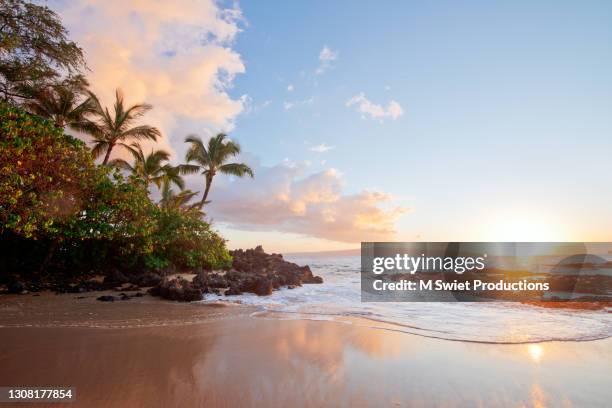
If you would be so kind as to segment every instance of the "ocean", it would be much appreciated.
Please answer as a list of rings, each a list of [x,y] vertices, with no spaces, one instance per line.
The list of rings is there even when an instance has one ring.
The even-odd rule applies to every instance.
[[[586,341],[612,337],[612,310],[577,310],[544,308],[512,302],[487,303],[443,303],[399,302],[373,303],[361,302],[360,279],[360,257],[355,255],[291,255],[284,258],[289,261],[310,266],[313,274],[322,276],[325,283],[305,285],[294,289],[281,288],[270,296],[260,297],[253,294],[225,297],[209,294],[205,295],[203,302],[226,301],[255,306],[260,310],[253,317],[291,319],[334,320],[349,322],[346,318],[357,317],[371,326],[386,330],[396,330],[421,336],[460,341],[506,344],[552,341]]]

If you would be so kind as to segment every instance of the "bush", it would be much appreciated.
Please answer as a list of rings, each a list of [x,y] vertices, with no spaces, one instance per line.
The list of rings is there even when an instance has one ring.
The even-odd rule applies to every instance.
[[[63,133],[50,122],[26,113],[20,109],[0,103],[0,229],[12,231],[27,238],[35,238],[58,232],[57,222],[75,216],[81,209],[89,181],[96,172],[96,168],[84,143]]]
[[[151,201],[143,182],[133,177],[126,178],[117,171],[105,166],[96,166],[87,147],[83,142],[65,134],[51,123],[14,107],[0,104],[0,243],[4,253],[0,260],[0,281],[8,281],[17,274],[23,277],[48,278],[52,275],[76,278],[99,272],[103,273],[118,269],[124,272],[134,272],[149,269],[159,270],[171,267],[182,269],[226,267],[232,262],[225,245],[225,241],[201,217],[200,213],[183,209],[162,209]]]
[[[201,219],[198,214],[180,209],[160,209],[156,212],[157,228],[154,234],[153,252],[147,258],[147,265],[157,265],[163,267],[172,265],[180,269],[189,269],[200,268],[207,269],[228,267],[231,263],[231,257],[225,246],[225,240],[214,231],[212,231],[209,224]]]

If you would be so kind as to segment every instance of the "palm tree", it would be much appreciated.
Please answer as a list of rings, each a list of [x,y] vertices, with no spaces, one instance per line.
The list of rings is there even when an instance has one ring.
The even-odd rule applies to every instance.
[[[83,77],[79,77],[63,81],[32,92],[34,99],[28,100],[25,104],[26,109],[35,114],[53,120],[56,127],[61,128],[68,126],[76,128],[83,124],[86,114],[92,112],[93,106],[91,98],[82,96],[86,93],[87,83]]]
[[[186,156],[187,163],[194,162],[198,164],[185,164],[181,166],[181,171],[185,174],[191,174],[199,172],[205,176],[205,189],[200,204],[202,207],[206,202],[214,176],[219,173],[241,177],[247,175],[254,177],[253,171],[248,165],[241,163],[226,163],[227,160],[240,153],[241,149],[238,144],[230,140],[226,140],[227,135],[220,133],[213,137],[209,140],[206,147],[199,136],[191,135],[186,138],[186,142],[191,144]]]
[[[89,94],[92,102],[93,113],[94,119],[78,126],[77,128],[93,137],[94,146],[92,150],[93,157],[97,157],[106,152],[102,164],[107,165],[111,153],[114,147],[118,145],[129,149],[127,142],[131,140],[143,140],[147,139],[155,141],[161,134],[157,128],[147,125],[142,125],[131,127],[135,121],[152,108],[150,104],[136,104],[126,108],[124,105],[124,97],[120,89],[116,89],[116,99],[112,115],[108,108],[103,108],[97,96],[90,92]]]
[[[162,195],[159,204],[161,208],[168,209],[172,209],[192,211],[199,207],[199,203],[193,204],[188,204],[199,192],[194,192],[188,189],[180,191],[177,195],[170,187],[170,182],[164,181],[162,189]]]
[[[163,182],[174,184],[183,190],[184,186],[184,181],[181,176],[179,167],[174,167],[167,163],[171,154],[164,150],[153,150],[146,156],[141,147],[138,143],[133,143],[126,147],[130,152],[134,159],[133,165],[122,159],[117,159],[110,161],[110,164],[128,171],[133,175],[143,180],[147,189],[152,182],[160,189]]]

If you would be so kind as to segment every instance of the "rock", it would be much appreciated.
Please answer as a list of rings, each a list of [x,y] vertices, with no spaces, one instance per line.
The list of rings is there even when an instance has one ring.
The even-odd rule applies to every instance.
[[[255,291],[253,292],[259,296],[264,296],[271,295],[273,290],[273,286],[271,280],[267,278],[260,278],[257,282],[255,287]]]
[[[113,288],[113,290],[120,292],[129,291],[135,291],[140,289],[139,286],[128,283],[118,286]]]
[[[155,286],[161,283],[162,278],[159,274],[152,272],[146,272],[140,275],[139,275],[132,279],[132,283],[144,287],[150,287]]]
[[[106,289],[107,287],[104,283],[94,278],[83,281],[80,286],[88,291],[98,291]]]
[[[197,301],[202,300],[202,290],[196,287],[190,282],[182,278],[162,281],[158,286],[149,291],[153,296],[159,296],[166,299],[178,301]]]
[[[311,284],[322,284],[323,282],[323,281],[322,277],[318,276],[312,276],[312,277],[305,281],[304,282],[304,283]]]
[[[140,292],[138,292],[134,294],[133,293],[132,297],[143,297],[144,295],[144,293]]]
[[[253,249],[229,251],[233,258],[232,267],[225,275],[225,284],[230,288],[225,293],[229,295],[239,294],[239,292],[248,292],[260,295],[269,295],[272,291],[285,286],[295,287],[300,286],[304,283],[322,283],[322,278],[313,276],[309,266],[301,266],[284,260],[281,254],[266,254],[261,245]],[[202,290],[221,286],[213,283],[212,274],[200,279]]]
[[[225,293],[224,295],[227,296],[240,295],[242,292],[238,286],[233,284],[232,284]]]
[[[109,295],[104,295],[97,298],[98,301],[107,302],[112,302],[116,300],[115,296]]]
[[[114,285],[120,285],[129,282],[129,278],[124,274],[120,271],[116,269],[114,269],[111,273],[104,278],[104,283],[107,285],[111,284]]]
[[[8,292],[14,294],[20,294],[25,291],[25,284],[20,281],[16,280],[11,282],[7,285]]]
[[[131,297],[124,293],[122,293],[119,295],[119,299],[123,301],[125,300],[129,300],[130,298]]]

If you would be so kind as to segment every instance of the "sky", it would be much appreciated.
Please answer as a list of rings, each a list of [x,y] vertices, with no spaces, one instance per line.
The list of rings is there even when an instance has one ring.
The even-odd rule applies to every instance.
[[[92,89],[109,105],[116,87],[122,87],[129,103],[147,101],[156,107],[146,117],[147,123],[158,126],[165,135],[156,147],[170,150],[177,165],[185,156],[184,136],[195,133],[205,138],[223,130],[244,149],[239,159],[255,169],[255,179],[215,178],[205,211],[233,248],[263,244],[265,250],[291,252],[355,248],[363,241],[612,241],[612,3],[605,1],[475,1],[395,2],[337,1],[220,3],[207,0],[152,3],[144,0],[55,0],[45,3],[60,14],[72,37],[85,49]],[[188,187],[202,192],[204,180],[194,175],[188,179]]]

